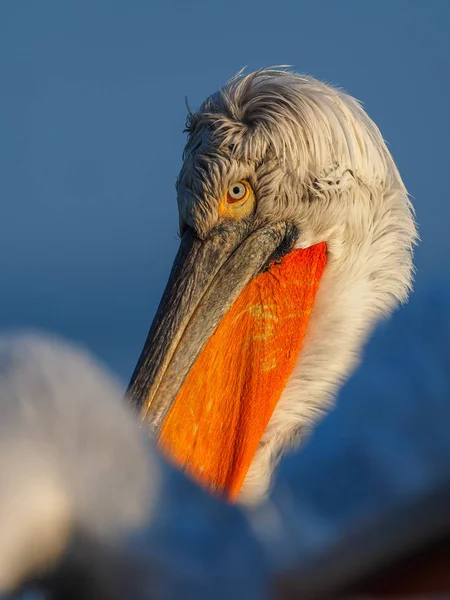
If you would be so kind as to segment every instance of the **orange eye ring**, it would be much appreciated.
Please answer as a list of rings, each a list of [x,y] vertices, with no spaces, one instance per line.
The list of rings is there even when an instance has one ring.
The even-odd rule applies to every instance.
[[[230,185],[227,191],[226,198],[226,202],[231,205],[243,205],[250,195],[251,191],[251,188],[248,182],[244,180],[241,180]]]

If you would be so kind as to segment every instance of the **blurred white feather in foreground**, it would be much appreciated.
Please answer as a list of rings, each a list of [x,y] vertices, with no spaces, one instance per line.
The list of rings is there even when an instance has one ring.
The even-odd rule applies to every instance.
[[[83,547],[88,561],[89,545],[112,545],[148,521],[153,497],[158,489],[157,469],[153,467],[145,439],[124,403],[119,385],[85,354],[59,341],[30,336],[3,339],[0,344],[0,396],[1,408],[0,433],[0,589],[13,589],[23,578],[44,573],[62,554],[81,553],[72,544],[76,538]]]
[[[154,458],[133,417],[122,404],[119,388],[86,357],[61,343],[22,338],[5,340],[0,349],[0,399],[1,405],[0,446],[0,572],[4,591],[48,565],[55,576],[45,582],[57,598],[61,579],[70,581],[74,590],[80,582],[96,583],[95,598],[265,598],[271,576],[294,561],[304,564],[361,524],[371,522],[385,512],[406,505],[450,480],[450,362],[450,294],[441,287],[434,293],[414,296],[410,304],[379,329],[369,345],[363,365],[341,393],[338,405],[316,428],[304,449],[284,459],[268,503],[249,512],[215,501],[178,472]],[[50,563],[63,547],[59,569]]]

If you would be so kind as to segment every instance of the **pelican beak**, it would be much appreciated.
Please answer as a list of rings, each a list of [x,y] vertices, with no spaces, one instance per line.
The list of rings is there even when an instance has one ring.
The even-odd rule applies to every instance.
[[[285,222],[264,226],[249,234],[243,222],[224,225],[202,241],[189,228],[184,234],[162,299],[128,389],[128,394],[163,449],[176,463],[186,469],[208,487],[232,499],[236,497],[265,428],[291,372],[300,349],[306,324],[325,263],[326,247],[323,243],[306,250],[292,250],[297,236],[297,229]]]

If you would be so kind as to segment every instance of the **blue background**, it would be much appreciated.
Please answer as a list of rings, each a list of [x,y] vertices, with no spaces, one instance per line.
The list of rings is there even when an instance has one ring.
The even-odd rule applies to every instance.
[[[85,344],[102,357],[124,380],[128,379],[145,338],[177,248],[177,219],[174,186],[184,142],[185,96],[194,107],[242,67],[252,70],[268,65],[289,64],[299,71],[340,86],[361,100],[387,140],[414,201],[423,242],[417,252],[417,288],[423,288],[447,268],[450,248],[447,174],[449,170],[450,108],[450,3],[446,1],[297,1],[155,2],[140,0],[1,0],[0,15],[0,328],[38,327],[53,330]]]

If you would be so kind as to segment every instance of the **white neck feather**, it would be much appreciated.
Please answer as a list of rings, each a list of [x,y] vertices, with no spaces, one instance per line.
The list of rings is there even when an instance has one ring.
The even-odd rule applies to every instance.
[[[308,224],[304,222],[299,247],[305,247],[326,239],[328,246],[327,266],[321,281],[302,350],[294,370],[269,423],[244,483],[239,499],[244,505],[259,502],[267,492],[274,467],[283,451],[302,442],[310,429],[331,405],[339,389],[358,364],[362,346],[378,319],[390,314],[399,302],[405,301],[411,285],[412,273],[412,260],[411,247],[416,238],[415,226],[407,193],[392,162],[393,182],[386,192],[382,188],[377,196],[365,186],[355,182],[341,198],[337,210],[346,216],[343,220],[335,213],[335,226],[331,226],[326,236],[321,238],[324,230],[312,230],[310,215]],[[320,205],[315,205],[316,216],[321,210]]]

